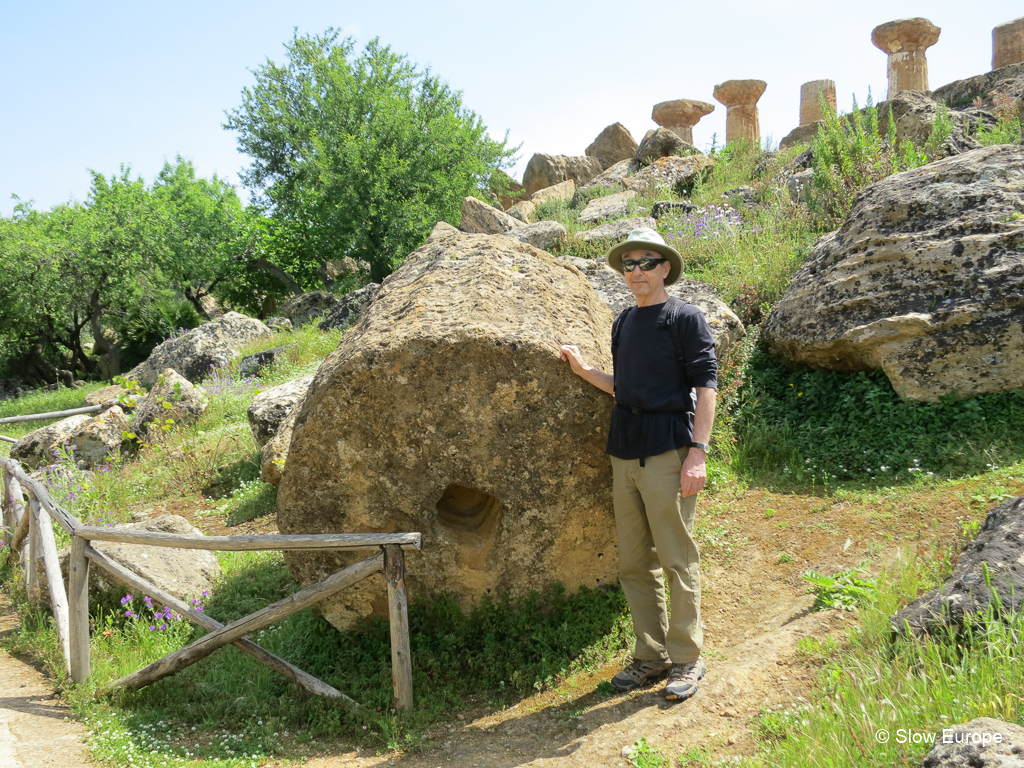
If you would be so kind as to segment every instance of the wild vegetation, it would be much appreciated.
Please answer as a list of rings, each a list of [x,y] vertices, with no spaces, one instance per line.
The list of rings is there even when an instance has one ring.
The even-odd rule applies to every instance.
[[[765,710],[750,723],[759,750],[740,761],[751,766],[885,766],[919,760],[927,748],[921,743],[878,745],[875,730],[910,723],[924,732],[982,715],[1023,722],[1019,616],[974,625],[962,636],[892,642],[886,620],[893,611],[948,575],[958,550],[988,508],[1024,490],[1024,395],[1020,391],[923,405],[902,402],[882,375],[813,372],[781,365],[758,347],[757,328],[820,233],[831,227],[860,187],[926,157],[930,146],[893,149],[869,108],[863,121],[830,118],[815,144],[814,191],[809,207],[789,200],[785,169],[801,148],[771,155],[745,144],[714,148],[715,172],[689,193],[698,211],[659,220],[659,229],[685,255],[687,276],[713,284],[748,325],[747,339],[722,362],[720,414],[713,437],[708,500],[696,531],[707,563],[728,564],[744,544],[727,509],[732,500],[767,490],[780,497],[819,494],[829,503],[873,509],[874,537],[863,570],[805,575],[821,606],[856,609],[859,627],[846,638],[805,639],[800,653],[821,670],[814,695],[783,709]],[[430,746],[453,713],[499,709],[540,693],[560,695],[570,682],[627,653],[633,639],[620,591],[546,592],[517,605],[497,596],[465,617],[449,600],[414,601],[410,609],[415,688],[429,693],[409,716],[392,710],[387,627],[379,621],[341,635],[308,610],[260,632],[255,641],[358,699],[361,710],[304,695],[233,649],[225,649],[174,677],[135,693],[97,697],[98,688],[196,637],[198,632],[134,594],[93,606],[93,678],[86,687],[69,685],[47,608],[27,603],[22,583],[0,555],[4,586],[22,614],[22,629],[3,645],[38,657],[90,729],[92,752],[110,766],[240,766],[355,747],[397,750]],[[60,233],[103,265],[108,255],[144,275],[152,266],[133,255],[140,242],[167,249],[168,267],[130,285],[107,275],[85,293],[55,270],[52,283],[71,309],[66,318],[55,301],[48,335],[31,338],[72,351],[77,322],[82,357],[97,305],[113,340],[135,338],[113,319],[136,305],[156,307],[155,334],[171,332],[175,306],[200,314],[191,297],[224,296],[218,271],[173,271],[173,242],[192,257],[207,247],[210,264],[239,265],[239,252],[270,260],[306,287],[322,265],[311,253],[336,235],[354,249],[371,247],[345,231],[346,220],[324,218],[309,237],[288,230],[300,216],[320,216],[327,208],[308,209],[303,185],[332,174],[315,131],[308,131],[308,158],[285,172],[269,149],[251,172],[266,205],[255,221],[220,182],[198,180],[181,160],[150,187],[124,173],[111,181],[98,176],[89,203],[44,213],[21,207],[0,241],[0,258],[23,270],[30,254],[66,252],[47,244]],[[242,377],[229,365],[206,381],[212,404],[197,425],[173,430],[166,441],[85,474],[60,450],[48,477],[55,496],[82,520],[105,525],[157,507],[187,513],[198,526],[272,528],[277,489],[259,481],[259,456],[244,415],[256,391],[312,372],[339,341],[339,332],[323,334],[313,325],[251,343],[245,353],[293,343],[284,359],[256,377]],[[361,59],[329,37],[293,40],[288,68],[267,67],[232,119],[240,129],[274,117],[267,104],[285,81],[292,96],[328,74],[347,84],[390,66],[458,112],[450,93],[385,49],[371,47]],[[279,554],[223,554],[224,580],[212,594],[193,598],[220,621],[230,621],[297,589]],[[894,543],[901,522],[880,512],[883,508],[926,506],[942,497],[960,498],[973,515],[912,552]],[[372,237],[387,246],[372,268],[383,275],[431,217],[456,198],[437,199]],[[715,744],[669,756],[643,736],[624,757],[634,766],[711,765],[723,759]],[[560,255],[599,257],[604,247],[572,240],[592,191],[570,201],[544,203],[537,214],[564,223],[571,243]],[[0,402],[0,417],[78,406],[84,390],[59,389]],[[257,272],[242,271],[231,293],[243,308],[272,294]],[[466,166],[462,185],[477,184],[504,156],[504,146],[490,145]],[[724,205],[723,193],[744,183],[753,186],[760,206],[740,211]],[[1006,110],[985,137],[1019,135],[1019,116]],[[652,189],[631,202],[634,214],[674,195]],[[101,240],[88,222],[112,220],[120,239]],[[444,124],[472,136],[480,122],[463,114]],[[608,685],[591,687],[584,708],[614,694]],[[353,145],[362,126],[331,151],[369,152]],[[209,211],[206,219],[173,214],[186,204]],[[40,424],[6,426],[3,433],[16,438]],[[237,225],[230,239],[202,234]],[[779,552],[778,563],[792,563],[793,554]]]

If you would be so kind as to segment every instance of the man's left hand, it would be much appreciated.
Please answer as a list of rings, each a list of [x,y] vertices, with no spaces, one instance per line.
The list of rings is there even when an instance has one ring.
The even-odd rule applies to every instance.
[[[680,475],[681,495],[685,497],[699,493],[706,485],[706,454],[698,448],[691,447],[683,463]]]

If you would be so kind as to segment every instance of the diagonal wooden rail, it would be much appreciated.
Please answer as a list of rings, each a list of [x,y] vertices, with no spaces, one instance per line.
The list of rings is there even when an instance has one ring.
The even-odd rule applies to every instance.
[[[404,551],[422,547],[421,533],[369,534],[327,534],[278,536],[185,536],[156,532],[84,525],[54,500],[46,488],[30,476],[16,460],[0,458],[3,478],[3,522],[10,535],[10,557],[19,560],[24,567],[30,597],[39,600],[38,561],[42,561],[59,638],[70,675],[77,684],[90,676],[88,587],[90,563],[100,567],[116,579],[169,607],[185,618],[209,632],[192,643],[111,684],[111,687],[142,687],[181,670],[230,643],[311,693],[339,699],[357,707],[357,703],[336,689],[270,653],[244,636],[320,601],[373,574],[383,571],[387,585],[391,626],[393,680],[396,708],[408,712],[413,702]],[[372,549],[376,553],[278,602],[225,626],[104,555],[90,544],[93,540],[165,547],[224,551]],[[51,518],[72,537],[67,589],[60,569]]]

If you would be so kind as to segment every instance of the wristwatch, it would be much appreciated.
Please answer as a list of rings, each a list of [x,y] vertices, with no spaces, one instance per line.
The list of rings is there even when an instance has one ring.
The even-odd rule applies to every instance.
[[[697,448],[701,450],[706,454],[710,454],[710,445],[696,442],[691,442],[691,447]]]

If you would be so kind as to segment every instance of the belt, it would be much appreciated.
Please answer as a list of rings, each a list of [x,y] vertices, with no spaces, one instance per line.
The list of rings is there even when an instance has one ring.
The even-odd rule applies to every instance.
[[[615,407],[619,409],[630,413],[634,415],[655,414],[689,415],[690,411],[674,411],[648,410],[622,404],[616,403]]]

